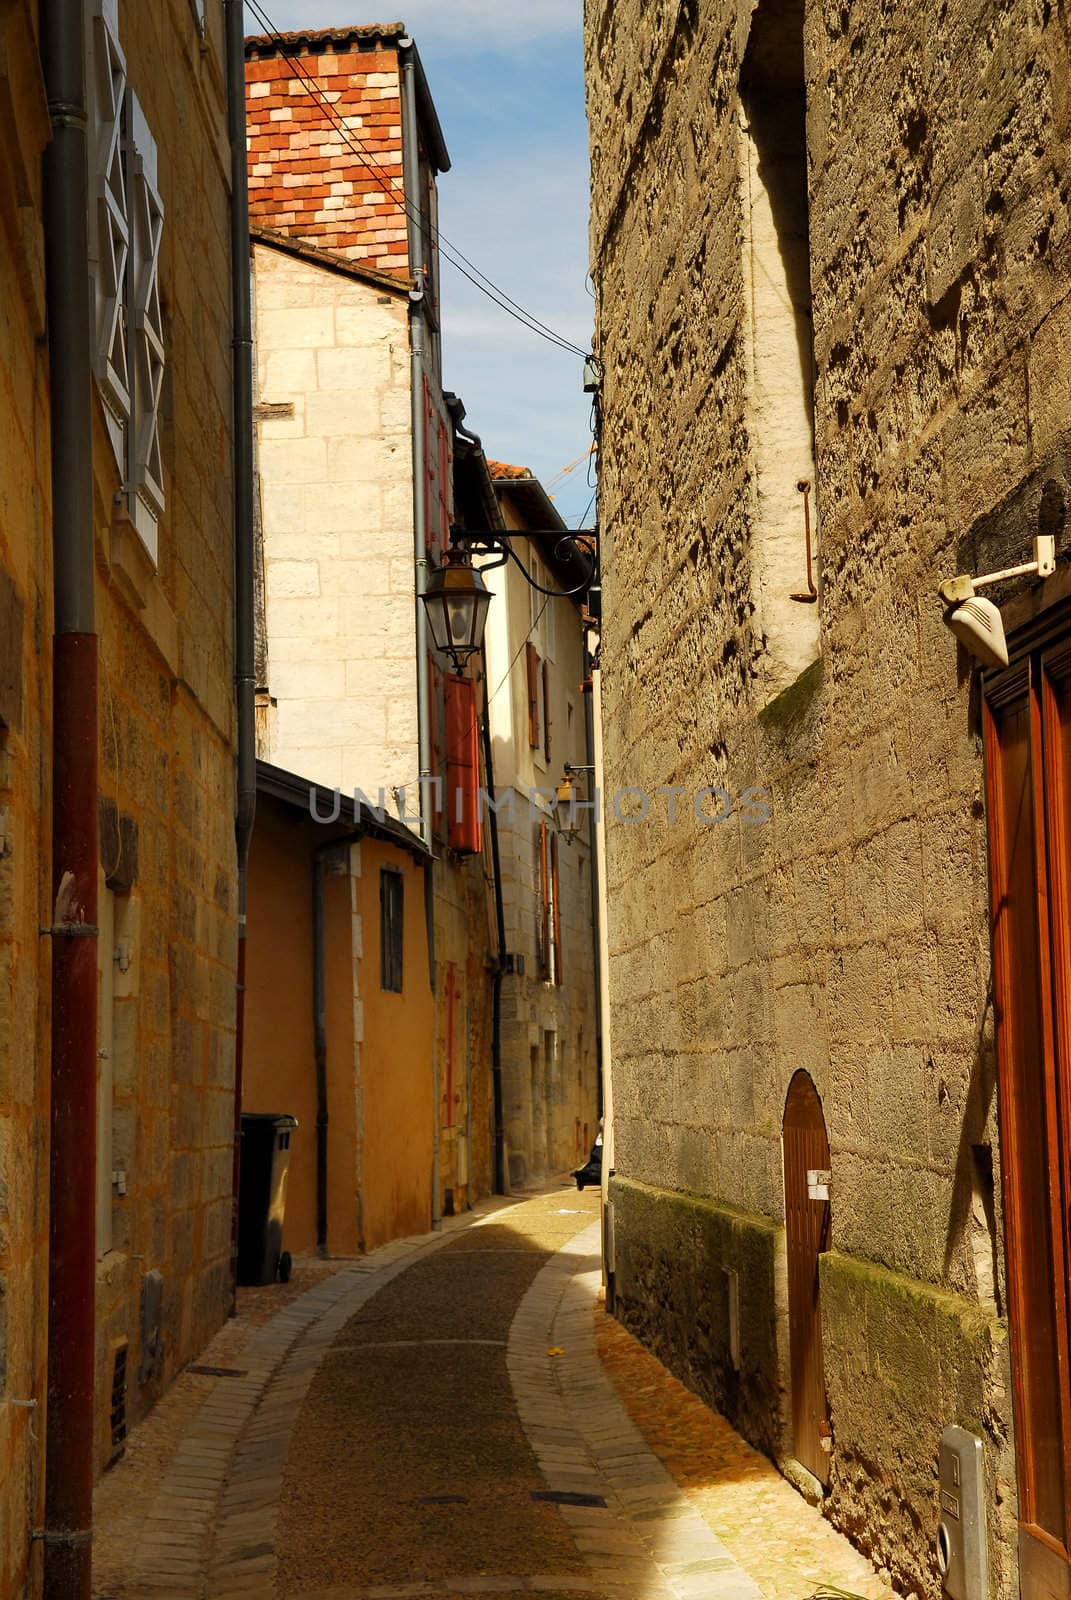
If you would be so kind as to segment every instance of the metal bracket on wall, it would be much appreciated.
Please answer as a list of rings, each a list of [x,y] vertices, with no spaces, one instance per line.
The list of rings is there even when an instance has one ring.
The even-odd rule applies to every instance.
[[[806,592],[794,592],[789,596],[792,600],[803,603],[817,603],[818,593],[813,581],[812,570],[812,537],[809,498],[811,487],[810,480],[800,479],[796,486],[803,499],[806,556],[807,588]]]

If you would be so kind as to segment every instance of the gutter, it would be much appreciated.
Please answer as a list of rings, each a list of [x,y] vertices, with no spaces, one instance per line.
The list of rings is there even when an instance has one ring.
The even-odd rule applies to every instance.
[[[238,887],[238,927],[232,1193],[232,1316],[237,1305],[237,1265],[245,995],[248,865],[256,802],[254,562],[254,497],[252,327],[245,105],[245,50],[242,0],[225,0],[228,129],[231,163],[230,231],[233,329],[233,359],[234,579],[235,677],[237,720],[237,761],[235,815]]]
[[[428,673],[428,623],[422,599],[427,579],[427,527],[424,489],[428,451],[424,395],[427,325],[424,297],[425,249],[420,192],[418,102],[423,75],[412,39],[399,39],[398,52],[402,126],[402,158],[410,274],[416,286],[410,292],[411,392],[416,663],[420,794],[420,836],[429,854],[424,881],[430,988],[436,992],[434,893],[434,865],[432,857],[431,752],[431,712]],[[438,1029],[432,1041],[433,1090],[435,1099],[431,1209],[432,1230],[441,1226],[440,1169],[440,1092],[438,1058]]]
[[[98,640],[96,630],[93,498],[91,313],[88,292],[88,182],[84,26],[87,9],[79,0],[40,0],[40,45],[52,134],[43,156],[44,231],[50,395],[52,526],[54,571],[52,776],[52,896],[51,1063],[47,1393],[43,1586],[44,1600],[90,1600],[93,1498],[96,1244],[95,1240],[98,1007]]]
[[[492,976],[492,1079],[494,1126],[493,1132],[494,1192],[502,1195],[509,1192],[506,1179],[501,1039],[502,1003],[502,983],[509,966],[503,895],[493,754],[489,712],[490,698],[486,656],[484,652],[484,702],[481,719],[496,913],[497,957]]]

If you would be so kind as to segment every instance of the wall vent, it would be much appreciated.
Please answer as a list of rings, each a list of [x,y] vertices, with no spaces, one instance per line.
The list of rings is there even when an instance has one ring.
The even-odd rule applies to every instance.
[[[124,1341],[114,1348],[110,1414],[110,1424],[112,1452],[109,1465],[122,1455],[127,1432],[126,1400],[128,1344]]]

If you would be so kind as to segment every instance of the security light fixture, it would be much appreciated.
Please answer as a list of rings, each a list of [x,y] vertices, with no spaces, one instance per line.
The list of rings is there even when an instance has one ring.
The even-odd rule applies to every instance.
[[[1043,580],[1051,577],[1056,570],[1055,537],[1041,535],[1034,539],[1035,559],[1031,562],[981,576],[959,575],[940,584],[939,594],[949,608],[945,617],[946,625],[971,653],[986,666],[1007,666],[1009,659],[1003,622],[998,608],[989,600],[976,594],[976,589],[1015,577],[1034,574]]]
[[[461,547],[454,545],[447,553],[443,565],[432,570],[421,598],[425,608],[432,637],[436,649],[449,655],[456,670],[462,670],[469,656],[481,650],[488,608],[492,597],[480,573],[473,569],[469,556]]]

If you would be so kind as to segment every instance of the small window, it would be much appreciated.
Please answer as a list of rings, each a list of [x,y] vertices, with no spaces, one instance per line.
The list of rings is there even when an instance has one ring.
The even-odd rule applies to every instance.
[[[394,869],[382,869],[380,877],[381,923],[381,988],[385,991],[401,993],[403,989],[403,942],[404,880],[401,873]]]

